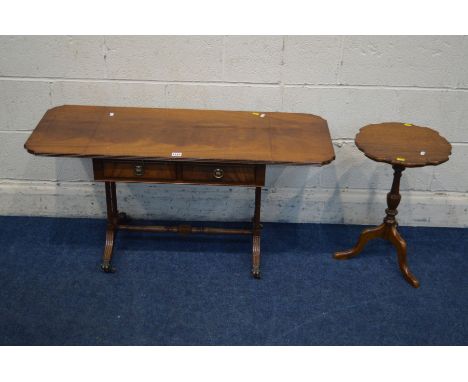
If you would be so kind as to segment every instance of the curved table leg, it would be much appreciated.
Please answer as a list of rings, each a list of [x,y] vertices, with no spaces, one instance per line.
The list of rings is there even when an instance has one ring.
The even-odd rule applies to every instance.
[[[388,233],[388,239],[395,247],[397,251],[397,254],[400,271],[401,271],[406,281],[415,288],[419,288],[419,282],[416,278],[411,272],[407,264],[406,259],[407,246],[405,240],[401,236],[397,230],[396,226],[391,226]]]
[[[114,227],[110,226],[109,225],[106,231],[106,239],[104,253],[102,262],[101,267],[102,270],[107,273],[111,273],[115,272],[115,269],[113,268],[111,263],[113,251],[115,236],[116,231]]]
[[[365,229],[361,234],[356,245],[352,248],[348,250],[344,251],[337,252],[334,254],[334,258],[339,260],[348,259],[353,257],[360,253],[364,248],[368,241],[378,237],[383,237],[386,229],[386,225],[387,224],[383,223],[377,227]]]
[[[103,257],[101,267],[102,270],[107,273],[111,273],[115,271],[111,264],[115,239],[119,217],[117,206],[116,186],[114,182],[105,182],[105,188],[107,211],[107,220],[106,239]]]
[[[253,238],[252,261],[252,274],[255,279],[260,279],[260,253],[261,255],[260,246],[260,240],[261,230],[260,217],[261,195],[261,187],[256,187],[255,192],[255,210],[253,220]]]
[[[252,274],[254,278],[259,279],[261,278],[260,273],[260,236],[254,234],[253,238],[253,242],[252,263]]]

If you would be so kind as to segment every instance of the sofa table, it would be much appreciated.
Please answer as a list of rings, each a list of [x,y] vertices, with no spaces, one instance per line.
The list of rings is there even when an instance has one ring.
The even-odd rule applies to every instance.
[[[429,128],[417,126],[407,123],[381,123],[366,126],[361,128],[355,139],[356,146],[368,157],[375,161],[391,164],[394,171],[394,176],[391,190],[387,195],[387,204],[386,215],[382,224],[374,228],[367,229],[362,232],[356,245],[350,250],[335,253],[334,258],[339,259],[348,259],[355,256],[361,252],[368,241],[375,238],[382,238],[389,241],[396,247],[399,267],[406,281],[415,288],[419,287],[419,282],[409,270],[406,260],[406,243],[397,230],[397,223],[396,219],[397,209],[401,199],[399,192],[400,180],[402,173],[407,167],[421,167],[429,165],[438,165],[447,161],[451,152],[451,146],[446,139],[440,136],[438,132]]]
[[[178,109],[167,109],[65,105],[48,110],[25,144],[27,151],[36,155],[92,158],[95,181],[104,181],[107,210],[107,227],[104,253],[101,267],[104,272],[113,272],[112,259],[115,236],[118,230],[220,234],[247,234],[253,237],[252,264],[252,273],[255,278],[260,278],[260,217],[261,189],[265,182],[265,165],[324,165],[334,160],[334,152],[326,120],[319,117],[307,114]],[[124,214],[118,212],[116,182],[163,183],[255,187],[255,204],[252,229],[237,229],[181,226],[144,226],[128,224]]]

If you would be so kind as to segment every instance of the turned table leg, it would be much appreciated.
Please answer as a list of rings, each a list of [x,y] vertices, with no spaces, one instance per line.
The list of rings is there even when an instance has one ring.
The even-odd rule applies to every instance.
[[[260,218],[261,196],[261,187],[255,187],[255,210],[253,220],[253,239],[252,262],[252,274],[255,279],[260,279],[260,245],[261,229]]]
[[[105,188],[107,211],[107,220],[106,239],[104,252],[102,260],[101,268],[104,272],[109,273],[116,271],[112,266],[112,259],[114,243],[117,229],[118,219],[117,199],[116,192],[116,187],[115,182],[105,182]]]
[[[406,243],[397,230],[397,225],[396,216],[398,212],[397,208],[401,200],[401,196],[399,192],[400,180],[404,166],[393,165],[394,175],[391,191],[387,195],[387,204],[386,215],[382,224],[377,227],[364,230],[361,234],[356,245],[352,249],[335,253],[334,257],[339,260],[348,259],[357,255],[362,251],[367,242],[375,238],[382,238],[391,242],[396,247],[399,266],[400,270],[407,282],[415,288],[419,287],[419,282],[409,270],[406,260]]]

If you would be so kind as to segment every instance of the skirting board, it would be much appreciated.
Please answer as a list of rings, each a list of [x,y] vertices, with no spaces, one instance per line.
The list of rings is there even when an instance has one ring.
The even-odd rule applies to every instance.
[[[253,215],[254,199],[254,188],[165,185],[117,184],[119,208],[135,218],[167,220],[232,221],[249,221]],[[385,213],[387,192],[379,190],[335,189],[309,188],[305,189],[291,188],[264,188],[262,195],[261,221],[270,222],[357,224],[371,225],[380,223]],[[106,209],[103,183],[69,182],[65,183],[20,181],[2,181],[0,185],[0,215],[70,217],[83,217],[104,218]],[[402,191],[402,201],[399,207],[398,221],[402,225],[417,226],[468,227],[468,194],[451,192],[446,193],[406,191]]]

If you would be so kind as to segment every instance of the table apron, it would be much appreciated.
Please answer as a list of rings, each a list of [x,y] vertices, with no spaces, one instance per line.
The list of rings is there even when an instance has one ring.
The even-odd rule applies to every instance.
[[[249,186],[262,187],[265,183],[265,164],[238,164],[218,162],[189,162],[130,160],[101,159],[93,158],[94,181],[153,183],[179,184],[221,185],[234,186]]]

